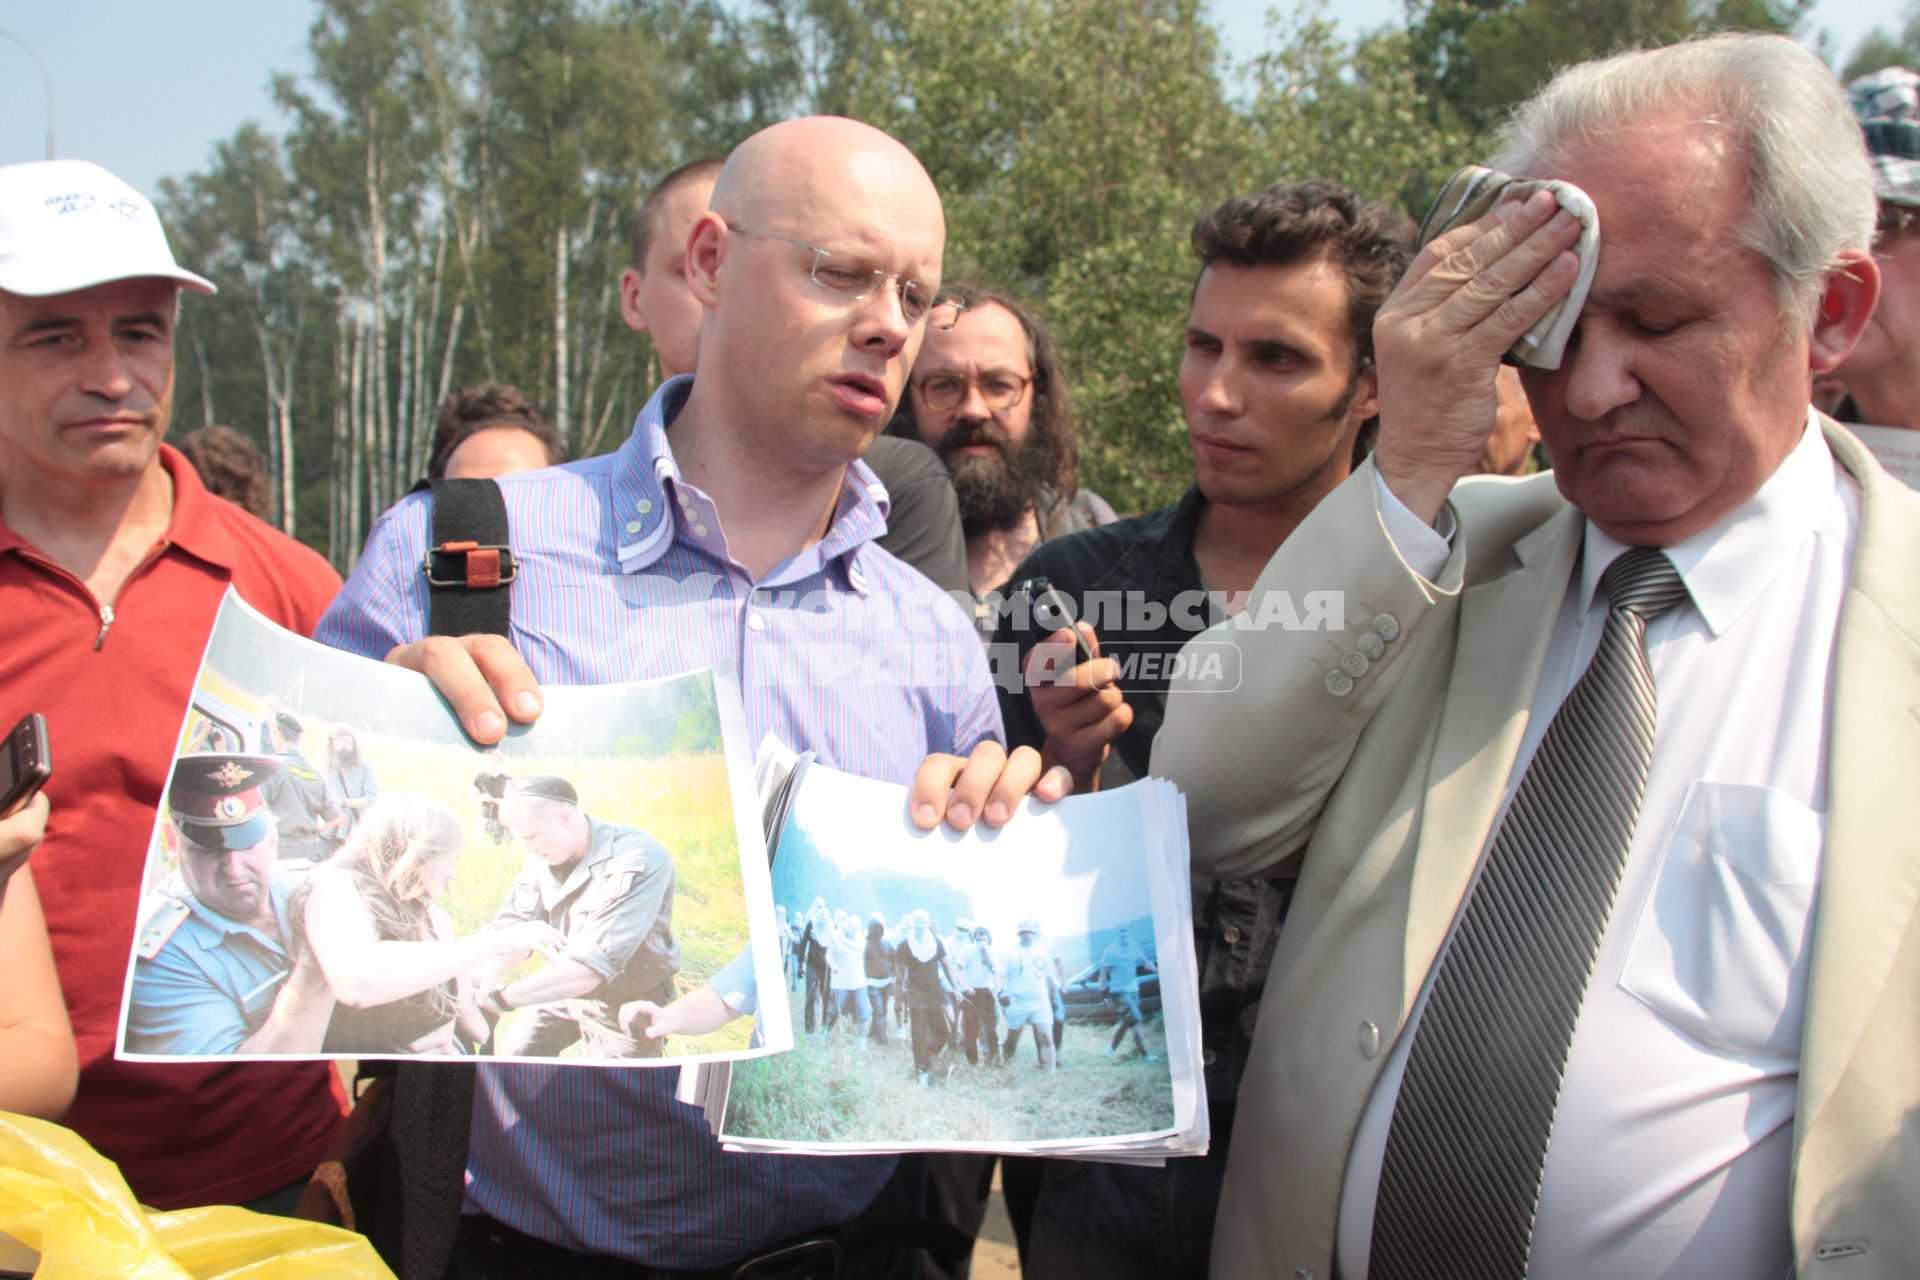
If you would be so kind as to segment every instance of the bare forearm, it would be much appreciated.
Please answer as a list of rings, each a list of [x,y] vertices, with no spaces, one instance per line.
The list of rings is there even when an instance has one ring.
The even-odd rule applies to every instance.
[[[599,973],[575,960],[564,957],[554,961],[536,973],[511,984],[502,991],[502,997],[509,1006],[516,1007],[586,995],[600,986],[606,980]]]
[[[334,996],[324,980],[297,968],[277,997],[265,1023],[235,1050],[240,1054],[308,1054],[320,1052],[335,1004]]]
[[[436,941],[380,941],[344,956],[321,954],[320,961],[338,1002],[355,1007],[367,1007],[405,998],[432,989],[496,957],[497,944],[483,932],[462,938]]]
[[[76,1050],[64,1000],[54,968],[39,901],[30,872],[23,871],[13,879],[11,896],[0,908],[0,970],[9,976],[0,993],[0,1109],[54,1120],[63,1115],[73,1098],[77,1080]]]
[[[56,1025],[28,1023],[0,1028],[0,1060],[7,1064],[0,1072],[0,1110],[52,1120],[60,1119],[73,1101],[77,1082],[77,1060],[71,1031],[63,1015]]]

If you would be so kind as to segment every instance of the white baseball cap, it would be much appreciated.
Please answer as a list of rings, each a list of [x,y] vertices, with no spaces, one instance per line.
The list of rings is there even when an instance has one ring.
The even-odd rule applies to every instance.
[[[66,293],[117,280],[148,277],[170,278],[197,292],[216,293],[214,284],[177,266],[152,202],[98,165],[78,160],[51,160],[0,166],[0,289],[19,295],[39,297]]]

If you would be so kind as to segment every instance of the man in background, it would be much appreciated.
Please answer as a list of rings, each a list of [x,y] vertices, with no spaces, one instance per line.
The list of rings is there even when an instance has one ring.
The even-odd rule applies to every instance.
[[[15,704],[44,714],[58,767],[47,787],[53,814],[34,865],[82,1064],[79,1093],[65,1121],[119,1167],[141,1202],[166,1209],[227,1201],[289,1211],[340,1120],[338,1089],[326,1064],[131,1064],[112,1058],[148,841],[205,641],[228,586],[275,623],[308,634],[340,580],[321,557],[230,504],[213,500],[186,459],[162,442],[172,411],[174,322],[180,288],[211,293],[213,285],[176,265],[151,202],[99,167],[71,159],[0,167],[0,546],[0,612],[9,624],[0,652],[0,683]]]
[[[1857,346],[1832,376],[1849,398],[1832,410],[1841,421],[1920,431],[1920,76],[1904,67],[1891,67],[1854,81],[1849,90],[1874,166],[1877,218],[1873,249],[1881,273],[1882,289],[1872,317]]]
[[[1107,1056],[1112,1058],[1119,1050],[1129,1034],[1139,1055],[1149,1061],[1159,1060],[1150,1050],[1143,1035],[1145,1020],[1140,1003],[1139,990],[1142,973],[1156,972],[1156,966],[1134,940],[1129,926],[1121,926],[1117,931],[1115,941],[1104,950],[1098,962],[1099,978],[1103,993],[1121,1005],[1121,1012],[1107,1049]]]
[[[974,596],[983,598],[1005,585],[1018,562],[1043,540],[1115,521],[1113,509],[1096,494],[1076,487],[1077,451],[1069,387],[1052,336],[1033,312],[1000,289],[957,284],[950,292],[967,307],[951,331],[930,336],[915,366],[909,392],[888,431],[930,445],[952,474],[966,538],[968,580]]]
[[[306,755],[303,746],[304,724],[293,712],[275,706],[270,698],[264,727],[270,749],[283,767],[276,777],[264,785],[279,832],[279,858],[317,862],[327,858],[349,823],[328,795],[324,779]]]
[[[1179,381],[1195,471],[1195,484],[1171,507],[1049,543],[1027,559],[1015,578],[1048,577],[1099,649],[1097,660],[1074,666],[1064,630],[1036,648],[1041,632],[1008,613],[995,639],[1030,678],[1002,691],[1009,736],[1072,770],[1079,790],[1119,786],[1143,777],[1166,709],[1171,659],[1209,624],[1237,614],[1260,620],[1268,603],[1251,595],[1259,571],[1313,509],[1351,474],[1357,444],[1379,411],[1372,322],[1411,255],[1414,228],[1403,215],[1333,182],[1282,183],[1227,201],[1197,219],[1190,238],[1199,269],[1185,326]],[[1008,1162],[1009,1205],[1018,1222],[1033,1215],[1024,1258],[1037,1275],[1149,1277],[1204,1274],[1255,1016],[1292,886],[1291,877],[1219,883],[1196,874],[1192,897],[1212,1146],[1207,1156],[1144,1169],[1102,1163]],[[1237,663],[1229,645],[1209,651]]]
[[[1497,375],[1496,390],[1498,405],[1494,426],[1478,465],[1477,474],[1508,476],[1523,476],[1534,469],[1534,450],[1539,441],[1539,432],[1517,369],[1510,365],[1503,365]]]
[[[1039,921],[1029,916],[1016,925],[1017,944],[1007,950],[1001,961],[1004,984],[1006,1034],[1001,1055],[1008,1066],[1017,1065],[1017,1051],[1023,1029],[1032,1027],[1041,1071],[1051,1074],[1057,1070],[1053,992],[1065,982],[1060,962],[1040,939]]]
[[[518,388],[505,384],[489,383],[456,389],[439,408],[429,451],[428,478],[473,479],[497,478],[567,462],[569,450],[541,413]]]
[[[228,500],[263,521],[270,521],[272,501],[265,460],[255,446],[242,434],[230,426],[215,424],[192,431],[179,441],[179,450],[193,466],[210,493]]]

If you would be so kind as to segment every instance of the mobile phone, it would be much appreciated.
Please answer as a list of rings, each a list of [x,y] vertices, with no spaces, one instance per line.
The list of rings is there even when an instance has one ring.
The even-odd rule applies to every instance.
[[[1028,596],[1030,603],[1030,615],[1042,635],[1064,628],[1070,631],[1076,651],[1076,665],[1092,661],[1096,656],[1075,624],[1076,620],[1071,606],[1046,577],[1033,577],[1018,583],[1016,589]]]
[[[46,722],[39,713],[29,713],[18,722],[7,736],[4,752],[0,750],[0,817],[10,816],[29,801],[51,775],[51,764]]]

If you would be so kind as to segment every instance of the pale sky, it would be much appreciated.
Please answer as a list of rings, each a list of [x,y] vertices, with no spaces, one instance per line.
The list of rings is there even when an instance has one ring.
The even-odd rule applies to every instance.
[[[1136,872],[1146,840],[1141,796],[1137,788],[1077,797],[1067,802],[1078,810],[1076,834],[1071,840],[1054,806],[1037,806],[1023,825],[1002,833],[983,827],[962,835],[943,826],[924,834],[908,823],[900,787],[820,767],[806,773],[794,817],[810,840],[814,855],[850,878],[874,871],[903,872],[967,886],[975,920],[991,927],[997,945],[1015,942],[1013,925],[1028,915],[1038,916],[1047,937],[1073,938],[1151,914],[1147,877]],[[810,889],[783,898],[791,910],[815,896]],[[784,850],[779,865],[810,885],[801,864],[788,864]],[[917,904],[888,903],[888,922]],[[934,913],[943,930],[953,924]],[[829,908],[846,906],[828,897]]]
[[[151,195],[163,176],[181,176],[204,166],[213,145],[251,118],[279,132],[286,124],[267,92],[274,71],[304,72],[306,34],[315,10],[310,0],[20,0],[0,0],[0,164],[44,158],[47,134],[46,83],[33,56],[7,37],[27,42],[45,60],[53,80],[57,155],[96,161]],[[1843,57],[1875,26],[1898,27],[1900,0],[1816,0],[1810,30],[1830,30]],[[1213,7],[1234,51],[1249,56],[1265,41],[1266,0],[1217,0]],[[1403,11],[1401,0],[1344,0],[1331,6],[1344,30],[1366,30],[1397,20]]]

